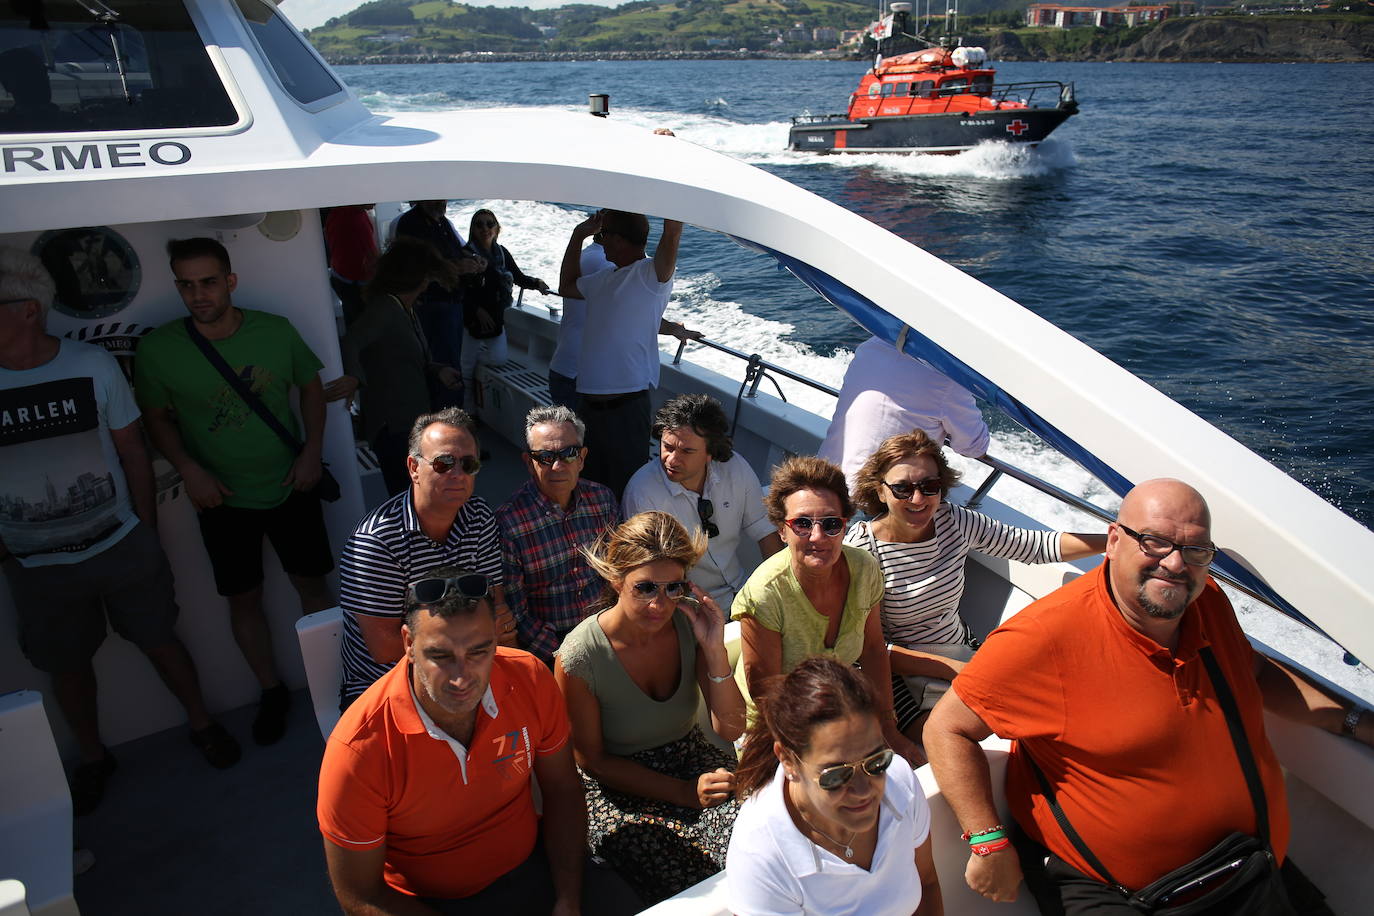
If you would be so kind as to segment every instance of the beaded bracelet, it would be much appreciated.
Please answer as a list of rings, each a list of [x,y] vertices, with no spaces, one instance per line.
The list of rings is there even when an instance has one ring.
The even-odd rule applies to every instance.
[[[970,845],[971,852],[980,857],[985,857],[993,853],[1011,847],[1011,842],[1005,836],[990,843],[975,843]]]
[[[962,840],[969,841],[975,838],[984,837],[990,834],[1007,831],[1005,825],[998,824],[983,830],[966,832],[960,835]]]

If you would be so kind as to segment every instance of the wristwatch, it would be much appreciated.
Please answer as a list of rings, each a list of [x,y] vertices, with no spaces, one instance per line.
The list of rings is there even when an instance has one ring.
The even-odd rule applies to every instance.
[[[1357,727],[1363,716],[1365,711],[1363,707],[1356,705],[1352,705],[1347,711],[1343,720],[1341,729],[1342,733],[1353,737]]]

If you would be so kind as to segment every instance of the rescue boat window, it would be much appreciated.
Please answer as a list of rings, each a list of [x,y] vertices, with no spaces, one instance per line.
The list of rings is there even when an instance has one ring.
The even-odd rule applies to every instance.
[[[58,133],[228,126],[240,120],[182,3],[123,3],[114,18],[95,16],[90,4],[75,0],[49,0],[42,4],[7,3],[0,6],[0,133]]]
[[[912,84],[910,83],[905,82],[896,84],[896,90],[895,94],[899,97],[906,97],[908,94]]]
[[[951,95],[959,93],[968,87],[968,81],[962,78],[953,78],[942,82],[940,86],[940,95]]]
[[[991,94],[993,83],[992,77],[987,75],[977,75],[972,78],[972,86],[974,94],[982,96],[987,96]]]
[[[934,83],[930,79],[913,83],[913,95],[923,98],[928,98],[931,96]]]
[[[290,25],[270,6],[261,0],[235,0],[254,37],[284,88],[301,104],[306,105],[343,91],[342,87],[323,63],[315,56]]]
[[[888,83],[882,84],[882,97],[886,98],[892,96],[894,91],[894,84]]]

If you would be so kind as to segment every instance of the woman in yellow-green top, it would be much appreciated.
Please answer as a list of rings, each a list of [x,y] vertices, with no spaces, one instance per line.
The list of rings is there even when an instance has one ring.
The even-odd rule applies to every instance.
[[[760,691],[769,678],[786,674],[803,659],[817,654],[834,658],[847,666],[859,663],[877,695],[884,736],[890,746],[914,765],[926,763],[923,753],[895,727],[889,659],[878,613],[884,591],[880,567],[869,552],[842,545],[841,538],[853,510],[842,469],[816,457],[792,457],[774,469],[765,503],[770,520],[777,526],[786,549],[770,557],[755,570],[732,604],[732,618],[741,621],[742,662],[736,675],[746,699]]]

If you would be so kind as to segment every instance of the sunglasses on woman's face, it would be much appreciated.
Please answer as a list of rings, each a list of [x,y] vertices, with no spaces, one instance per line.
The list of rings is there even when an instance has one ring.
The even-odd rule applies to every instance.
[[[646,580],[634,583],[631,587],[632,593],[636,599],[646,602],[651,601],[661,593],[671,600],[680,599],[691,595],[691,587],[690,582],[683,580],[660,583]]]
[[[447,474],[456,467],[460,468],[462,472],[470,476],[476,475],[481,467],[481,462],[477,457],[469,455],[458,457],[444,452],[429,459],[419,455],[414,456],[421,464],[428,464],[435,473],[441,475]]]
[[[813,528],[818,525],[823,534],[827,537],[834,537],[840,534],[844,529],[846,520],[841,517],[802,517],[786,519],[786,523],[797,536],[803,538],[809,537]]]
[[[486,597],[490,588],[487,576],[475,573],[454,577],[430,577],[417,580],[409,586],[411,600],[417,604],[433,604],[455,594],[470,602]]]
[[[492,220],[478,220],[473,222],[474,228],[496,228],[499,224]]]
[[[527,454],[535,461],[542,465],[552,467],[558,460],[566,464],[575,461],[579,457],[582,445],[571,445],[561,449],[527,450]]]
[[[916,492],[920,492],[923,496],[930,497],[940,495],[942,491],[942,485],[939,477],[932,477],[916,482],[903,481],[893,482],[882,481],[883,486],[887,487],[892,496],[900,500],[910,500]]]
[[[850,782],[858,769],[862,769],[868,776],[875,777],[882,775],[890,766],[894,758],[894,751],[890,748],[883,749],[855,763],[840,764],[824,768],[817,775],[817,783],[821,789],[828,792],[838,790]]]

